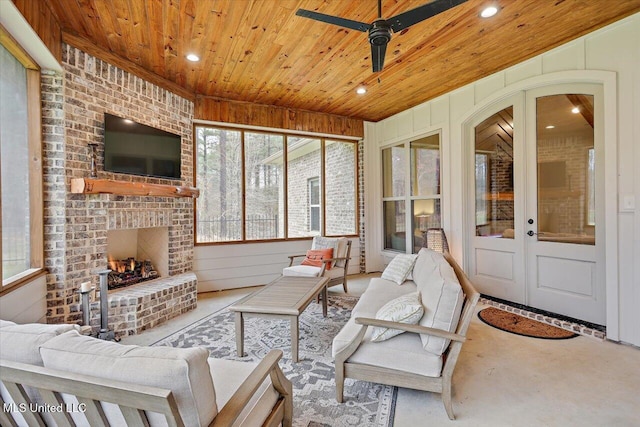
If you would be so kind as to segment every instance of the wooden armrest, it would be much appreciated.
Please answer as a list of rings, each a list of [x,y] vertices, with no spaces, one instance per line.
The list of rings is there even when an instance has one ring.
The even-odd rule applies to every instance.
[[[286,396],[291,395],[292,391],[292,386],[290,382],[284,375],[278,366],[278,362],[283,354],[281,350],[271,350],[245,380],[223,408],[219,411],[217,415],[210,425],[210,427],[215,427],[230,426],[235,422],[237,418],[266,378],[270,375],[273,386],[281,395]]]
[[[300,257],[306,257],[306,254],[299,254],[295,255],[289,255],[288,258],[291,259],[297,258]]]
[[[400,330],[407,332],[422,334],[425,334],[461,342],[466,342],[466,337],[461,335],[438,329],[418,325],[414,325],[377,319],[359,317],[354,320],[356,324]]]

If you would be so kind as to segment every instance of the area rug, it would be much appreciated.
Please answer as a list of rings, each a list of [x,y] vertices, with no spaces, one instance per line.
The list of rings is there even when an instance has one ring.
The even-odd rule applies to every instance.
[[[548,339],[566,339],[575,337],[577,334],[557,327],[539,322],[535,320],[492,307],[488,307],[478,312],[478,317],[485,323],[496,328],[507,332],[530,337]]]
[[[236,354],[234,313],[225,309],[204,318],[157,342],[155,346],[190,347],[198,346],[208,348],[212,357],[225,359],[257,362],[272,349],[283,349],[283,357],[279,363],[285,375],[293,383],[294,405],[293,425],[300,427],[331,427],[362,426],[381,427],[392,426],[397,394],[395,387],[349,379],[345,380],[345,403],[339,405],[336,401],[334,366],[331,350],[333,338],[347,321],[358,298],[339,295],[329,295],[328,318],[323,318],[320,304],[312,302],[299,318],[299,363],[292,363],[289,320],[250,317],[245,320],[245,338],[244,349],[248,357],[238,358]]]

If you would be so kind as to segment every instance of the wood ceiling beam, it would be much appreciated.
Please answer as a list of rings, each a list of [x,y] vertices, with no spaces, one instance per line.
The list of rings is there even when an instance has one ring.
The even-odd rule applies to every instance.
[[[63,31],[62,36],[62,41],[79,49],[89,54],[107,62],[135,75],[151,83],[170,91],[175,94],[191,101],[195,101],[195,94],[175,83],[154,73],[149,71],[125,58],[103,49],[94,44],[90,41],[82,37]]]

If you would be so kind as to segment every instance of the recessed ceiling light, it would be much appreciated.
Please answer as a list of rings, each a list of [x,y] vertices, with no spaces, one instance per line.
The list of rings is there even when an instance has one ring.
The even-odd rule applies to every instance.
[[[128,124],[133,124],[134,122],[132,120],[128,119],[123,119],[124,122]]]
[[[200,58],[196,55],[192,53],[190,55],[189,53],[186,57],[189,61],[196,62],[200,60]]]
[[[570,111],[575,114],[581,113],[580,112],[580,111],[579,107],[575,107]]]
[[[362,87],[358,87],[360,88],[357,88],[356,93],[361,95],[366,93],[367,92],[366,88]]]
[[[497,12],[498,11],[497,7],[493,6],[488,6],[490,7],[487,7],[481,11],[480,16],[484,18],[488,18],[494,16]]]
[[[553,129],[556,127],[553,125],[550,125],[546,126],[546,129]]]

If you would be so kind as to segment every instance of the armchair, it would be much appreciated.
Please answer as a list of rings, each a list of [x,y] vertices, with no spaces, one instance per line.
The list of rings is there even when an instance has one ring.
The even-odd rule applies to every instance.
[[[345,292],[347,292],[347,275],[350,257],[351,246],[352,242],[346,238],[329,238],[318,236],[313,238],[311,250],[331,248],[333,248],[333,258],[323,259],[320,267],[309,265],[294,264],[294,260],[306,257],[307,254],[289,255],[289,266],[284,268],[282,272],[283,276],[322,277],[329,277],[328,287],[342,284]]]

